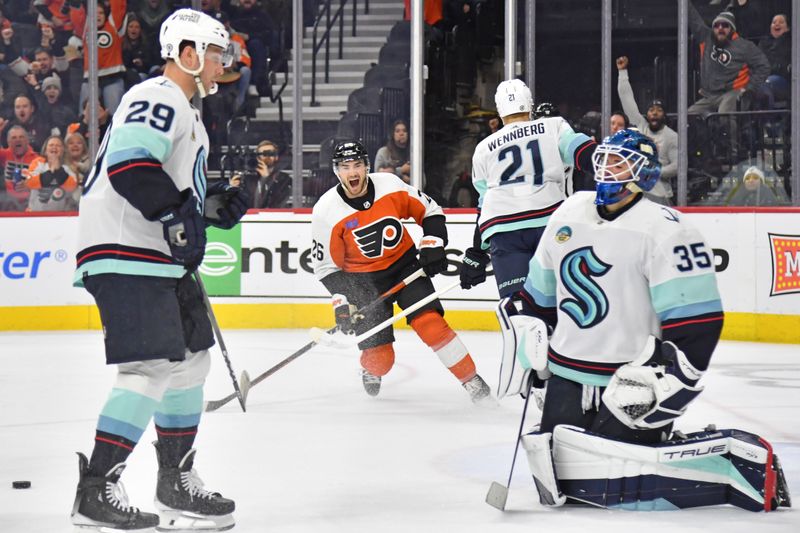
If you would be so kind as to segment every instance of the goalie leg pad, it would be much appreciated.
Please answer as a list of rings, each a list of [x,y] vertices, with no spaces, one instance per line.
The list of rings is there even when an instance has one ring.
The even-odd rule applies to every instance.
[[[526,453],[529,465],[541,504],[547,506],[562,506],[567,500],[560,490],[554,467],[551,445],[552,433],[540,433],[536,431],[523,436],[521,440]]]
[[[728,503],[750,511],[770,511],[790,503],[782,471],[769,443],[757,435],[734,429],[693,433],[683,438],[652,445],[639,445],[611,439],[572,426],[558,425],[553,432],[553,455],[560,488],[567,497],[601,507],[635,510],[669,510]]]

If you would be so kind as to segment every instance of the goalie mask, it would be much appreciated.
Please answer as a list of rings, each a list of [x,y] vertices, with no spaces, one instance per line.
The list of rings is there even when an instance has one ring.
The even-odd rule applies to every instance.
[[[604,139],[597,147],[592,157],[597,193],[595,203],[599,205],[615,204],[635,192],[652,190],[661,174],[661,168],[655,143],[643,134],[630,129],[623,129]]]
[[[172,59],[183,72],[193,76],[201,98],[217,93],[217,82],[212,82],[208,92],[203,85],[200,76],[204,67],[206,56],[209,46],[216,46],[222,49],[220,61],[223,67],[228,68],[232,63],[233,56],[228,34],[223,24],[202,12],[186,8],[178,10],[168,17],[161,26],[159,39],[161,48],[161,58],[166,59]],[[199,58],[199,65],[197,69],[192,70],[181,63],[180,57],[181,43],[188,42],[193,44]]]

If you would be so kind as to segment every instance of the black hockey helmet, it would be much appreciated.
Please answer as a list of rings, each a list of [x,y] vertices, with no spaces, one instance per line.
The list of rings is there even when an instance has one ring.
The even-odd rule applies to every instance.
[[[338,170],[338,164],[342,162],[359,160],[363,160],[369,174],[370,169],[370,163],[367,151],[363,145],[357,141],[345,141],[337,144],[332,155],[332,167],[336,176],[339,177]]]
[[[534,110],[533,115],[534,120],[541,118],[548,117],[556,117],[560,115],[556,107],[552,103],[548,102],[542,102],[537,105]]]

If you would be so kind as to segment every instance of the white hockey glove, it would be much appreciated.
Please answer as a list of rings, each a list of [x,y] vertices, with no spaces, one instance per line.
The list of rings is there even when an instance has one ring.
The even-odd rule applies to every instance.
[[[521,394],[527,396],[531,371],[536,371],[537,377],[541,380],[547,380],[552,374],[547,368],[548,336],[548,327],[541,319],[531,316],[520,314],[512,297],[505,297],[498,303],[496,314],[501,327],[503,342],[503,350],[498,389],[498,398],[502,398],[508,395]]]
[[[355,324],[363,317],[355,312],[357,309],[355,305],[349,303],[346,296],[341,294],[334,294],[332,297],[332,304],[334,311],[336,323],[342,333],[350,335],[355,333]]]
[[[684,413],[689,403],[695,399],[704,388],[695,386],[704,373],[691,366],[684,353],[671,342],[662,342],[651,335],[637,359],[617,369],[603,395],[603,402],[616,418],[633,429],[650,429],[666,426]]]

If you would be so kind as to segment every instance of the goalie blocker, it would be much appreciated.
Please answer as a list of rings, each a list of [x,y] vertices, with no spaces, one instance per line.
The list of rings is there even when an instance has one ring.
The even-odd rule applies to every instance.
[[[552,451],[548,444],[551,434],[534,432],[523,436],[522,440],[542,503],[546,505],[561,505],[566,499],[582,502],[599,507],[649,511],[682,509],[694,507],[729,504],[751,511],[771,511],[792,505],[787,484],[777,456],[768,442],[757,435],[735,429],[715,430],[712,426],[705,430],[653,445],[634,444],[604,437],[574,426],[557,425],[552,434]]]

